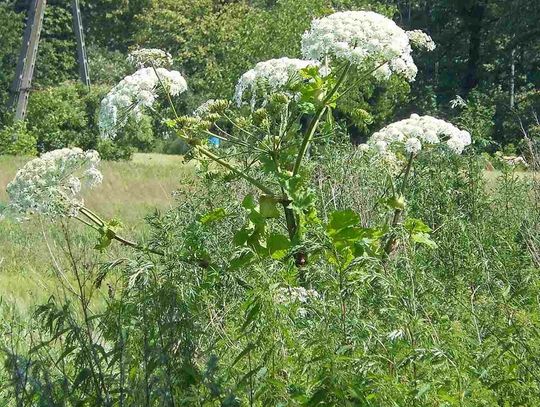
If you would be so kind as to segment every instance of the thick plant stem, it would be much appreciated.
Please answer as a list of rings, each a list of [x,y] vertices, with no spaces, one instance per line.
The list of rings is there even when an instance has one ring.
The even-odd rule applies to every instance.
[[[299,172],[301,168],[302,162],[306,154],[310,144],[317,130],[319,124],[322,118],[329,108],[328,104],[332,99],[346,78],[351,68],[351,64],[347,63],[342,72],[335,85],[326,96],[311,121],[302,141],[293,169],[293,176],[296,176]],[[305,274],[302,268],[308,263],[307,255],[304,251],[300,251],[295,254],[295,263],[299,270],[299,279],[301,284],[305,285]],[[296,234],[296,230],[300,225],[295,218],[295,236]]]
[[[311,121],[302,141],[301,147],[296,159],[293,170],[293,175],[297,175],[300,170],[303,159],[316,131],[321,119],[328,108],[328,104],[341,86],[348,74],[351,66],[349,62],[345,67],[334,87],[332,89],[324,99],[321,105],[318,109],[315,115]]]
[[[222,159],[205,148],[201,146],[197,146],[197,150],[202,154],[211,159],[222,166],[228,169],[237,175],[243,178],[266,194],[268,195],[275,196],[274,192],[259,181],[240,170],[236,168],[232,165],[226,161]]]
[[[403,181],[399,191],[401,196],[404,195],[410,173],[412,167],[412,163],[414,158],[414,154],[411,154],[408,161],[404,172]],[[395,248],[397,242],[397,238],[396,233],[392,232],[387,241],[384,248],[384,256],[385,258],[393,252]],[[396,208],[393,215],[391,224],[391,228],[395,228],[398,224],[400,222],[403,211],[403,209]]]
[[[319,109],[316,114],[312,119],[301,144],[299,154],[298,152],[293,170],[293,176],[298,174],[299,170],[300,170],[302,161],[306,153],[310,143],[313,138],[319,123],[324,114],[327,109],[327,105],[322,105]]]

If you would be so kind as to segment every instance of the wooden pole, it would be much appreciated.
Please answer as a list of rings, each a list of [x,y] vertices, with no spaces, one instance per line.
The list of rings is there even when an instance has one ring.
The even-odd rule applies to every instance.
[[[37,55],[40,35],[42,27],[46,4],[46,0],[33,0],[29,10],[21,51],[17,65],[15,78],[12,85],[12,89],[13,95],[11,101],[11,105],[15,110],[15,120],[25,120],[28,101]]]

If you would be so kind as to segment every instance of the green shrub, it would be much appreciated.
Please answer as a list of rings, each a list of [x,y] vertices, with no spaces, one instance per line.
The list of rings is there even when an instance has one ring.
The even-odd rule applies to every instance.
[[[108,91],[108,86],[94,86],[89,89],[81,84],[68,82],[59,86],[38,90],[32,93],[30,97],[27,117],[28,127],[36,137],[38,150],[44,152],[64,147],[71,147],[75,146],[85,149],[97,149],[102,155],[103,159],[129,159],[134,150],[147,151],[152,147],[154,140],[152,123],[147,117],[137,123],[131,120],[125,128],[118,132],[118,137],[113,141],[102,141],[97,124],[97,118],[101,100]]]
[[[7,155],[16,155],[33,156],[37,154],[36,142],[36,138],[32,132],[28,130],[25,122],[20,121],[13,124],[14,125],[6,126],[0,130],[0,155],[4,154]]]

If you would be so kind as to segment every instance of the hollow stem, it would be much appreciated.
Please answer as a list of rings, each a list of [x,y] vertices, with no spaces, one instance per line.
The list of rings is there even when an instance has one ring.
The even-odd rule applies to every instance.
[[[328,93],[311,121],[309,126],[304,136],[298,155],[297,155],[293,170],[293,175],[297,175],[301,167],[302,161],[313,138],[321,119],[328,108],[328,103],[333,97],[344,81],[350,71],[351,63],[347,63],[336,83],[332,90]]]
[[[399,190],[400,195],[403,196],[405,191],[412,167],[413,160],[414,158],[414,154],[411,154],[407,163],[405,170],[403,174],[403,180]],[[384,248],[384,257],[388,256],[394,249],[396,243],[397,237],[395,233],[396,232],[392,232],[387,241]],[[393,215],[391,224],[391,228],[395,228],[398,224],[400,222],[403,211],[403,209],[396,208]]]

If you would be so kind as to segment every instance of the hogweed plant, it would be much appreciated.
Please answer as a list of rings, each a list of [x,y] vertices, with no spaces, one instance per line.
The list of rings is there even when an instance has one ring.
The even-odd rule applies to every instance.
[[[313,145],[327,145],[337,131],[332,111],[361,81],[375,80],[382,86],[394,75],[412,82],[418,72],[412,56],[412,47],[431,51],[436,47],[428,35],[418,30],[406,32],[389,19],[374,12],[339,12],[312,22],[311,27],[302,37],[302,59],[282,58],[261,62],[241,76],[236,87],[233,103],[226,100],[210,100],[201,105],[191,116],[178,116],[172,99],[187,90],[187,82],[178,71],[169,70],[172,61],[168,53],[154,49],[133,50],[128,59],[140,69],[117,84],[102,101],[99,124],[104,137],[114,138],[118,129],[126,124],[129,117],[140,118],[143,114],[157,112],[152,106],[161,95],[169,103],[174,116],[160,119],[180,138],[193,148],[193,156],[200,160],[210,160],[220,165],[230,176],[242,178],[258,190],[258,196],[247,195],[242,203],[247,215],[247,223],[235,233],[234,240],[239,250],[231,262],[231,267],[246,266],[266,256],[282,262],[292,258],[299,269],[300,284],[307,284],[303,270],[308,263],[310,254],[315,254],[323,248],[329,259],[345,269],[357,259],[364,257],[383,259],[394,250],[397,242],[395,229],[402,221],[407,183],[414,159],[424,148],[432,148],[443,142],[448,151],[460,154],[470,142],[470,135],[441,120],[426,116],[413,115],[408,119],[390,125],[373,135],[367,144],[359,147],[366,156],[387,163],[390,196],[382,200],[393,212],[387,223],[376,228],[360,228],[358,216],[349,211],[330,213],[328,221],[319,219],[308,167],[316,161],[307,159]],[[101,232],[102,241],[97,247],[104,248],[113,238],[137,249],[142,247],[116,235],[117,223],[107,223],[81,204],[70,207],[63,215],[74,217]],[[419,220],[404,220],[414,241],[433,245],[427,233],[430,229]],[[309,239],[322,224],[328,243],[311,244]],[[224,148],[214,149],[208,139],[222,141]],[[71,186],[61,186],[62,197],[69,195]],[[13,197],[15,209],[24,191]],[[276,226],[282,219],[285,226],[285,235]]]
[[[91,399],[98,405],[112,405],[117,392],[120,402],[140,396],[126,392],[126,383],[135,385],[148,406],[158,399],[171,406],[184,389],[202,382],[195,395],[186,395],[182,405],[207,405],[206,401],[219,400],[220,405],[242,405],[233,393],[248,387],[246,399],[254,406],[256,381],[271,377],[263,394],[269,400],[265,405],[288,405],[285,400],[300,400],[298,405],[315,405],[324,398],[359,401],[362,397],[350,395],[328,396],[333,385],[341,391],[337,363],[360,376],[352,352],[362,329],[369,337],[375,329],[350,314],[364,312],[361,298],[350,299],[366,277],[360,271],[372,265],[383,271],[402,242],[405,251],[418,244],[435,247],[428,227],[422,220],[407,216],[407,194],[415,168],[415,160],[436,149],[444,156],[461,154],[471,142],[470,134],[438,118],[414,115],[378,130],[357,152],[368,168],[376,168],[387,187],[377,204],[385,215],[373,225],[363,225],[359,215],[348,208],[319,213],[313,171],[322,164],[321,155],[331,156],[339,128],[332,112],[363,81],[377,81],[379,87],[395,76],[412,82],[418,72],[412,56],[413,48],[431,51],[435,46],[430,37],[419,31],[406,32],[382,15],[371,12],[340,12],[314,21],[302,37],[302,59],[282,58],[260,62],[240,77],[232,101],[210,99],[189,115],[178,115],[173,101],[189,88],[180,71],[172,70],[168,53],[153,50],[135,50],[129,59],[139,69],[116,85],[102,101],[99,122],[103,137],[112,138],[131,116],[137,121],[144,114],[156,114],[171,131],[192,148],[190,155],[205,168],[221,168],[220,187],[237,178],[250,186],[238,205],[245,213],[237,214],[224,204],[230,197],[219,196],[220,206],[201,214],[193,214],[192,220],[176,216],[164,230],[157,248],[129,241],[118,234],[118,221],[107,222],[85,206],[80,192],[102,180],[96,152],[73,149],[56,150],[32,161],[22,168],[8,188],[10,202],[5,213],[20,218],[38,214],[51,218],[68,217],[96,230],[100,237],[97,248],[103,250],[114,240],[147,254],[126,283],[120,299],[100,321],[106,326],[98,341],[115,343],[91,354],[89,372],[80,371],[74,383],[88,385],[91,376],[99,395]],[[227,394],[217,368],[215,351],[229,362],[229,373],[235,382],[240,364],[248,370]],[[247,270],[264,269],[262,289],[244,280]],[[228,222],[233,227],[201,236],[201,231],[216,222]],[[52,306],[42,312],[51,327],[63,315]],[[233,243],[213,242],[227,254],[206,250],[206,243],[225,238]],[[200,273],[187,272],[178,264],[179,254]],[[165,118],[155,104],[165,101],[173,116]],[[88,342],[95,344],[91,317],[86,317]],[[174,225],[183,225],[181,248],[176,245]],[[391,341],[398,341],[406,334],[398,329],[389,335]],[[311,331],[320,333],[322,341],[312,346]],[[300,353],[289,352],[298,342],[307,346]],[[379,346],[363,338],[366,352]],[[288,385],[289,374],[297,378],[298,387]],[[174,280],[182,280],[182,288],[175,292]],[[159,278],[159,268],[174,271]],[[231,281],[236,285],[230,290],[219,291]],[[281,269],[287,283],[276,280]],[[373,294],[371,305],[376,304],[379,296]],[[389,359],[390,370],[399,368]],[[408,333],[414,346],[412,329],[408,327]],[[326,364],[328,354],[337,358]],[[294,367],[280,370],[280,363]],[[210,140],[220,140],[220,149]],[[134,340],[134,350],[125,343]],[[117,380],[120,388],[110,390]],[[413,386],[418,384],[415,370]],[[126,354],[133,351],[133,361]]]
[[[136,243],[125,238],[118,234],[121,225],[118,220],[105,221],[98,215],[84,205],[84,200],[82,196],[83,189],[91,189],[102,182],[103,176],[99,169],[100,158],[98,153],[92,150],[84,151],[78,148],[65,148],[45,153],[40,157],[30,161],[18,171],[13,181],[8,184],[7,191],[10,200],[7,206],[0,215],[22,220],[34,215],[39,215],[55,220],[62,218],[73,218],[100,233],[100,239],[95,249],[103,250],[108,247],[113,239],[127,246],[160,254],[152,249],[145,248]]]

